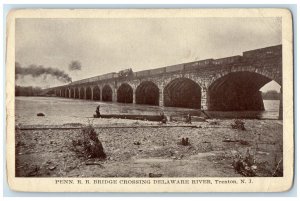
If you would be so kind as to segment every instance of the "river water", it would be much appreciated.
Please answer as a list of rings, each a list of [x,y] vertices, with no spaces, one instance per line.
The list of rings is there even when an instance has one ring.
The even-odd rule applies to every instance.
[[[201,115],[200,110],[192,109],[168,107],[164,107],[144,105],[138,105],[118,103],[104,102],[84,100],[55,97],[16,97],[16,115],[15,113],[16,123],[19,123],[27,125],[38,124],[45,125],[82,122],[82,119],[92,117],[95,112],[97,105],[100,105],[100,110],[102,114],[159,114],[162,110],[167,116],[174,115],[181,115],[191,113],[189,114],[197,116]],[[257,112],[253,111],[249,112],[208,112],[208,114],[215,118],[251,118],[274,119],[278,119],[279,109],[279,100],[264,100],[265,111],[261,112]],[[44,113],[46,116],[42,118],[35,115],[40,112]]]

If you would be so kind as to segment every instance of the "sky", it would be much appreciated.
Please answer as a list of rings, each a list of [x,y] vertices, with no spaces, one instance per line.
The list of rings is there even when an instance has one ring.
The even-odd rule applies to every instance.
[[[133,71],[139,71],[210,58],[219,58],[242,54],[243,51],[281,44],[281,18],[260,18],[150,18],[128,19],[120,18],[106,19],[102,18],[92,19],[16,19],[16,61],[23,66],[28,66],[32,64],[55,68],[65,71],[72,77],[73,81],[112,72],[117,72],[131,67]],[[28,75],[17,81],[24,85],[31,85],[36,84],[44,86],[50,86],[62,84],[57,80],[40,78],[31,79]],[[75,60],[80,61],[81,65],[81,71],[68,71],[69,64]],[[261,90],[279,90],[279,85],[272,82]]]

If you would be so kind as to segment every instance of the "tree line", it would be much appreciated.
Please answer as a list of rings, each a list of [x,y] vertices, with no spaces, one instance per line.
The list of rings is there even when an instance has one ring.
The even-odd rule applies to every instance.
[[[275,90],[270,90],[266,92],[262,92],[262,98],[265,100],[280,100],[280,98],[281,94]]]
[[[30,86],[26,87],[22,86],[15,86],[15,96],[38,96],[42,91],[43,90],[39,87],[34,87]]]

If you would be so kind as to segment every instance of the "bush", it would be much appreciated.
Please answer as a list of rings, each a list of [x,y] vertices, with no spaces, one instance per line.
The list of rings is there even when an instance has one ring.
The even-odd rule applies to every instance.
[[[248,149],[245,156],[243,156],[240,154],[236,155],[234,159],[232,164],[236,172],[242,175],[247,177],[251,177],[256,176],[256,173],[257,167],[254,154],[251,154],[249,150],[250,149]]]
[[[244,124],[246,123],[242,121],[237,119],[237,120],[234,121],[234,124],[231,124],[231,127],[234,129],[242,130],[246,130]]]
[[[79,140],[75,141],[74,139],[73,141],[73,145],[74,147],[79,146],[83,146],[83,150],[87,157],[90,158],[99,158],[104,159],[106,158],[106,154],[104,151],[102,144],[98,138],[98,136],[93,127],[93,126],[90,125],[82,128],[83,141]]]

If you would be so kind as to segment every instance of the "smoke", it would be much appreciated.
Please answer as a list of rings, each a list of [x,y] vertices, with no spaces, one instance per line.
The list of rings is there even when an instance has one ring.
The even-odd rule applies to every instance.
[[[81,70],[81,63],[78,61],[72,61],[69,65],[69,70],[72,71]]]
[[[21,76],[31,75],[33,78],[42,77],[44,78],[42,79],[46,79],[48,75],[50,75],[65,83],[68,82],[72,82],[72,80],[70,76],[63,71],[60,70],[55,68],[47,67],[47,68],[40,65],[38,66],[33,64],[27,67],[22,67],[17,61],[15,64],[15,69],[16,79],[18,79],[20,75]]]

